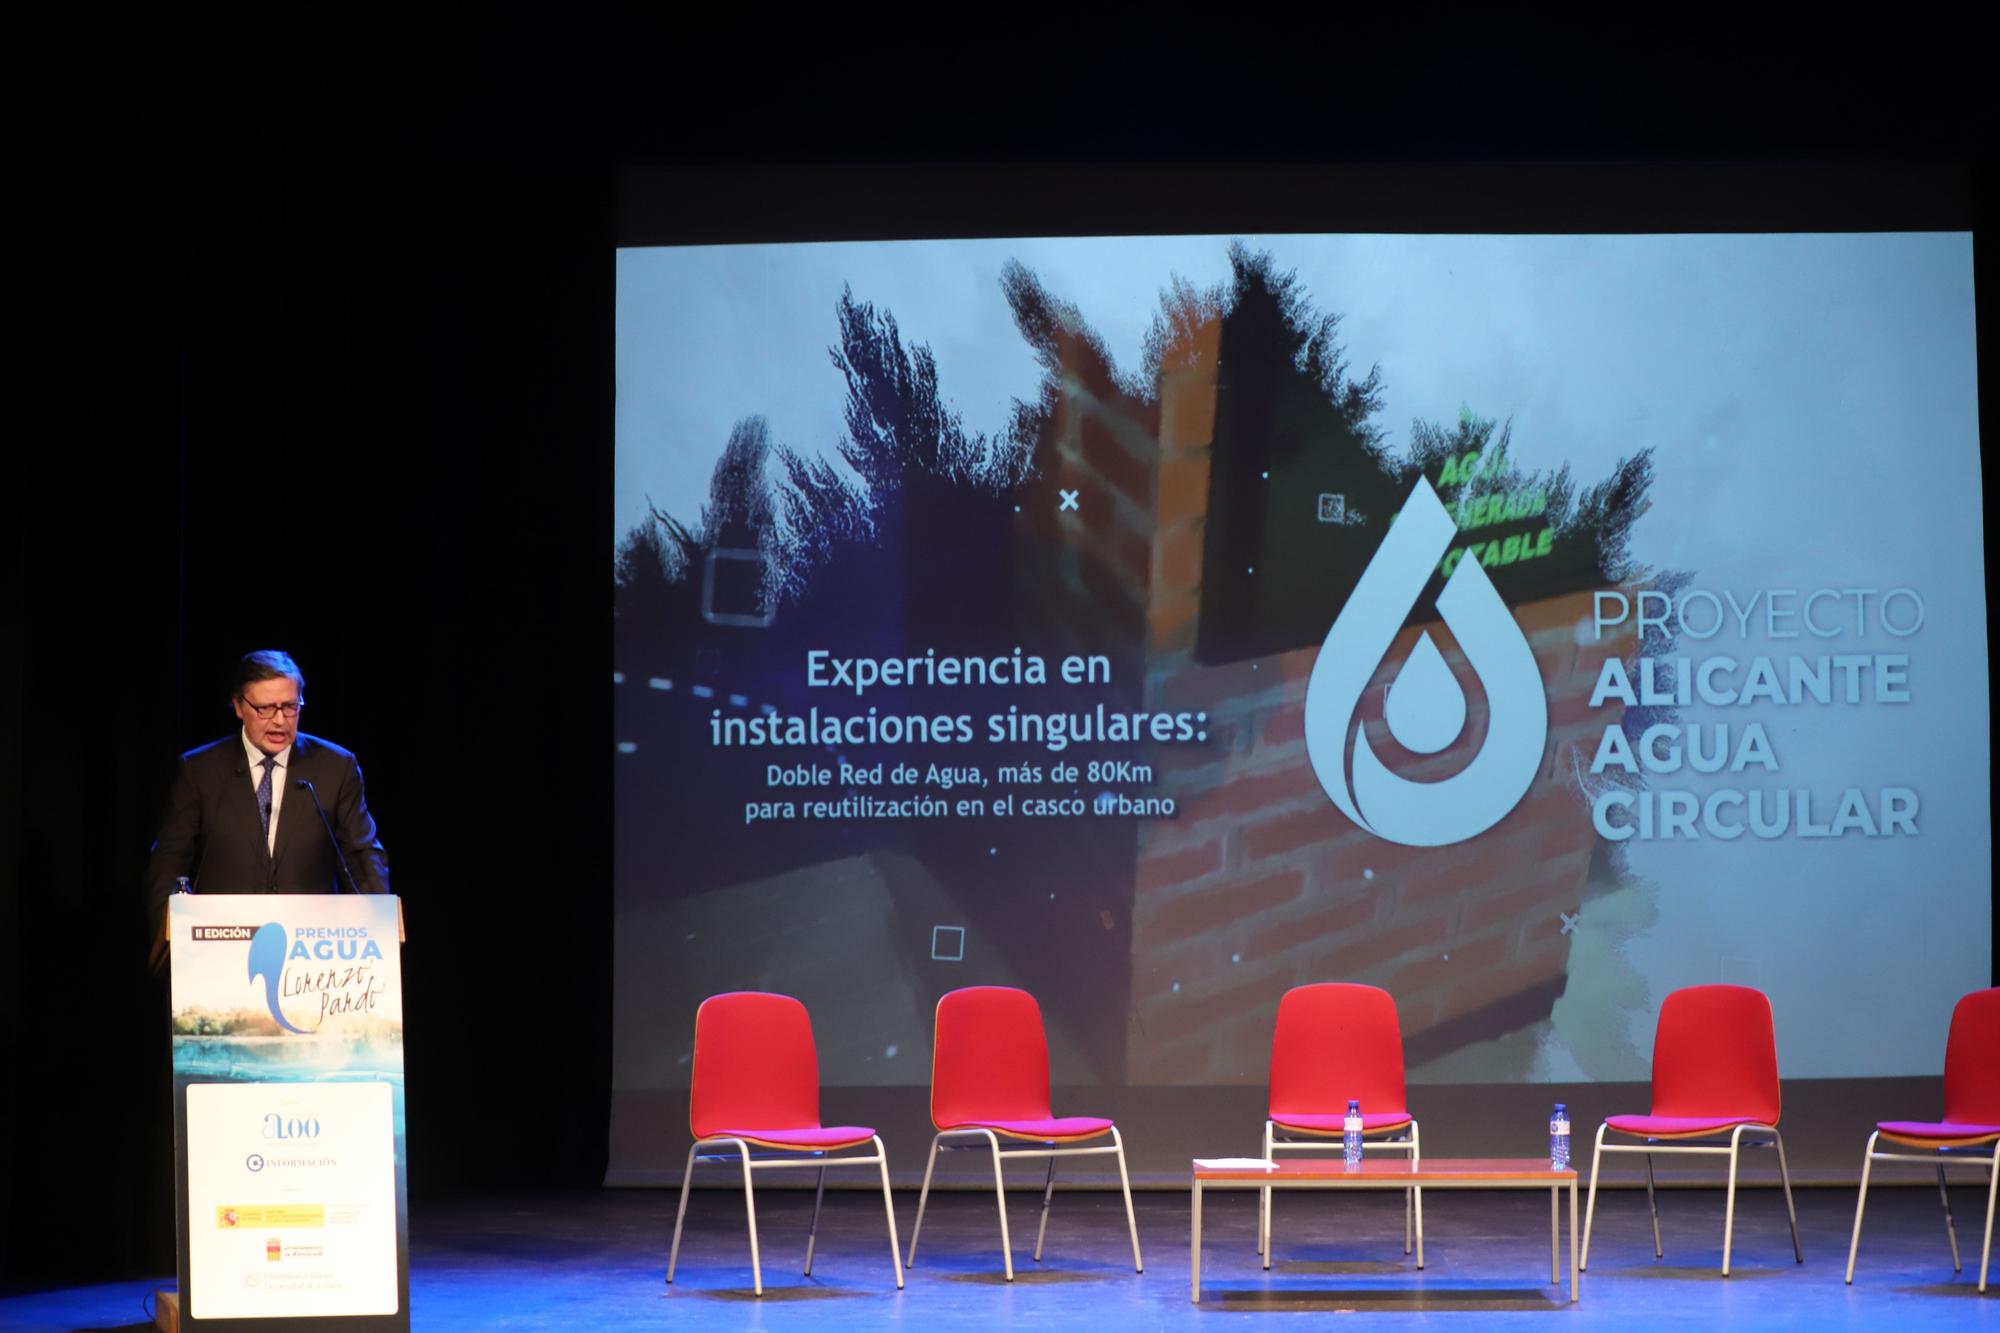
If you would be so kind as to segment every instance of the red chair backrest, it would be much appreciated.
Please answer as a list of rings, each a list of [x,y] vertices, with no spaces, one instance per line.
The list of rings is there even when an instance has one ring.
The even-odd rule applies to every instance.
[[[726,1130],[817,1127],[819,1123],[819,1089],[816,1052],[806,1006],[793,997],[759,992],[737,992],[711,996],[697,1010],[690,1097],[690,1128],[697,1140]]]
[[[978,1120],[1044,1119],[1050,1116],[1050,1076],[1046,1037],[1039,1005],[1026,991],[1008,987],[978,986],[951,991],[941,998],[936,1008],[931,1105],[932,1122],[940,1130]]]
[[[1944,1115],[1948,1122],[2000,1125],[2000,986],[1966,994],[1956,1005],[1949,1031],[1944,1074]]]
[[[1781,1103],[1772,1011],[1768,998],[1755,988],[1717,984],[1679,989],[1666,997],[1658,1017],[1652,1067],[1653,1114],[1657,1116],[1741,1116],[1774,1126],[1780,1117]]]
[[[1296,987],[1281,997],[1272,1044],[1269,1106],[1272,1114],[1341,1114],[1350,1099],[1358,1099],[1364,1113],[1407,1109],[1403,1045],[1394,999],[1383,989],[1361,984],[1327,983]]]

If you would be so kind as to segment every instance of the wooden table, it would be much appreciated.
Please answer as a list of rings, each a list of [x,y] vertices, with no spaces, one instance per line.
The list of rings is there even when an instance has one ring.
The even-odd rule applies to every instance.
[[[1570,1301],[1578,1301],[1578,1243],[1577,1172],[1573,1169],[1553,1170],[1545,1158],[1506,1159],[1492,1158],[1424,1158],[1418,1163],[1377,1159],[1348,1167],[1341,1158],[1284,1160],[1269,1168],[1206,1165],[1198,1158],[1192,1164],[1191,1298],[1200,1301],[1203,1191],[1217,1189],[1265,1189],[1400,1190],[1416,1187],[1424,1189],[1549,1189],[1551,1201],[1551,1283],[1559,1282],[1559,1201],[1563,1185],[1569,1188],[1570,1270]]]

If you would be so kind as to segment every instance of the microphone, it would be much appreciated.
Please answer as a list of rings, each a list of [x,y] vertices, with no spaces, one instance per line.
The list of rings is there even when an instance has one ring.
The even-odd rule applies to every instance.
[[[337,838],[334,834],[324,808],[318,800],[315,788],[309,780],[299,778],[294,785],[308,792],[329,842],[335,854],[339,871],[345,876],[349,892],[359,893]],[[339,891],[339,881],[337,877],[335,890]]]

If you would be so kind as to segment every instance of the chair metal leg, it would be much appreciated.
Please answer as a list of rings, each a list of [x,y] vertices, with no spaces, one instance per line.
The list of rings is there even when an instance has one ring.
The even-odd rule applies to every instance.
[[[1570,1294],[1570,1301],[1573,1305],[1580,1298],[1579,1283],[1580,1266],[1578,1262],[1577,1191],[1576,1183],[1573,1178],[1569,1185],[1569,1217],[1571,1269]]]
[[[680,1197],[666,1278],[666,1284],[672,1284],[688,1201],[692,1171],[696,1154],[696,1147],[691,1147],[688,1154]]]
[[[1996,1145],[1995,1157],[1989,1162],[1989,1197],[1986,1217],[1978,1291],[1983,1294],[1986,1290],[1993,1238],[1996,1198],[2000,1198],[2000,1145]]]
[[[1587,1271],[1594,1216],[1595,1196],[1605,1128],[1602,1124],[1596,1136],[1584,1223],[1582,1251],[1578,1267],[1580,1271]]]
[[[1053,1180],[1056,1158],[1052,1155],[1048,1161],[1048,1169],[1041,1215],[1033,1258],[1036,1263],[1040,1263],[1045,1240],[1046,1228],[1053,1191]]]
[[[1272,1195],[1273,1191],[1267,1187],[1259,1190],[1259,1220],[1257,1234],[1257,1252],[1265,1258],[1264,1268],[1269,1269],[1269,1253]],[[1267,1120],[1263,1136],[1263,1158],[1267,1161],[1275,1161],[1273,1150],[1274,1135],[1272,1122]]]
[[[920,1194],[919,1207],[913,1226],[912,1235],[905,1266],[913,1267],[917,1244],[935,1166],[939,1153],[941,1136],[936,1136],[933,1141]]]
[[[1879,1135],[1879,1131],[1870,1136],[1864,1152],[1864,1164],[1861,1178],[1845,1276],[1845,1283],[1851,1286],[1861,1231],[1875,1148]],[[1942,1166],[1939,1173],[1942,1180]]]
[[[1423,1191],[1419,1185],[1408,1191],[1410,1198],[1410,1210],[1414,1216],[1416,1266],[1420,1271],[1425,1267],[1423,1241]],[[1410,1127],[1411,1147],[1409,1157],[1413,1165],[1420,1165],[1421,1158],[1418,1124],[1413,1120]]]
[[[1650,1152],[1643,1155],[1646,1167],[1647,1194],[1656,1255],[1656,1259],[1664,1258],[1657,1207],[1653,1156]]]
[[[986,1135],[991,1147],[1004,1260],[1005,1280],[1010,1283],[1014,1280],[1014,1275],[1001,1159],[996,1136],[989,1131]]]
[[[882,1187],[891,1253],[892,1269],[898,1290],[904,1289],[903,1268],[897,1234],[893,1203],[886,1163],[886,1150],[877,1134],[874,1139]]]
[[[811,1275],[816,1236],[817,1223],[820,1215],[823,1199],[826,1167],[823,1163],[819,1170],[814,1207],[809,1227],[808,1242],[803,1276]]]
[[[1941,1201],[1944,1211],[1955,1274],[1962,1272],[1962,1265],[1948,1193],[1944,1167],[1941,1161],[1937,1167],[1937,1174]]]
[[[1781,1182],[1783,1186],[1795,1252],[1795,1262],[1803,1264],[1803,1257],[1786,1156],[1781,1135],[1773,1131],[1773,1140],[1777,1151],[1781,1174]]]
[[[1740,1124],[1731,1133],[1729,1153],[1729,1167],[1725,1211],[1725,1235],[1722,1255],[1721,1274],[1725,1278],[1729,1276],[1731,1252],[1733,1240],[1733,1219],[1740,1150],[1740,1140],[1743,1128]]]
[[[752,1171],[748,1145],[739,1142],[738,1146],[741,1154],[743,1179],[753,1275],[753,1292],[758,1296],[762,1295],[760,1257],[759,1253],[752,1181]]]
[[[1136,1228],[1136,1219],[1130,1189],[1126,1160],[1119,1131],[1114,1127],[1111,1132],[1117,1150],[1116,1159],[1118,1163],[1125,1208],[1128,1220],[1128,1229],[1132,1244],[1135,1272],[1143,1273],[1143,1263]]]

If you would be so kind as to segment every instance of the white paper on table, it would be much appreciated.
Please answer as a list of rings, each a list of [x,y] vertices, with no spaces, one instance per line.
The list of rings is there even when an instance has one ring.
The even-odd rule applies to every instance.
[[[1194,1166],[1201,1169],[1218,1170],[1241,1170],[1258,1169],[1275,1170],[1277,1165],[1274,1161],[1260,1158],[1221,1158],[1219,1159],[1194,1159]]]

